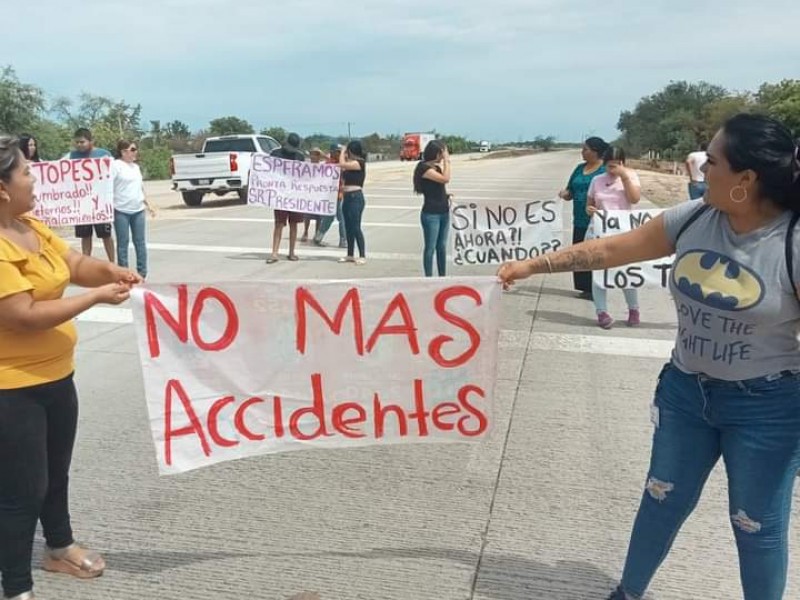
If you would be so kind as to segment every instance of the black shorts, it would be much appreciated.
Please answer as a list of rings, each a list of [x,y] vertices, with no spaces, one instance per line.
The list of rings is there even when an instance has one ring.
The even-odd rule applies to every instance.
[[[274,215],[275,225],[283,227],[288,223],[293,224],[302,223],[306,215],[303,213],[274,209]]]
[[[109,223],[100,223],[102,224],[86,225],[79,225],[75,226],[75,236],[78,238],[91,238],[94,230],[94,232],[98,238],[103,239],[111,237],[112,231],[112,225]]]

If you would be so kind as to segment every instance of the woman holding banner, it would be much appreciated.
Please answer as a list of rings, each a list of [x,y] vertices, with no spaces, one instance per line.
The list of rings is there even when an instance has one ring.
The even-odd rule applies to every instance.
[[[423,257],[423,268],[426,277],[433,277],[433,257],[435,252],[438,274],[441,278],[446,275],[447,243],[450,221],[450,197],[446,191],[446,185],[450,180],[451,167],[449,151],[443,141],[435,140],[428,143],[423,153],[423,160],[418,163],[414,171],[413,180],[414,192],[423,195],[423,205],[420,216],[424,242]]]
[[[153,218],[157,213],[146,197],[142,174],[138,164],[138,148],[132,141],[120,140],[117,145],[118,159],[114,161],[112,169],[113,179],[114,226],[117,241],[117,265],[128,268],[129,239],[132,239],[136,255],[137,271],[143,279],[147,277],[146,223],[148,214]]]
[[[741,113],[728,120],[709,145],[704,171],[708,188],[703,200],[679,204],[630,232],[588,241],[542,257],[503,264],[497,274],[505,288],[533,274],[610,268],[676,254],[670,276],[670,290],[678,312],[678,335],[671,359],[659,375],[650,417],[655,426],[650,466],[631,537],[621,584],[608,600],[641,599],[686,519],[695,507],[707,479],[721,456],[726,464],[729,502],[728,513],[739,553],[740,575],[745,600],[782,600],[786,583],[789,527],[795,478],[800,465],[800,236],[794,229],[800,217],[800,150],[789,129],[767,116]],[[707,590],[697,590],[694,596],[709,597]]]
[[[365,249],[365,241],[361,223],[365,205],[363,190],[366,172],[366,156],[360,141],[354,140],[347,144],[345,149],[340,155],[339,164],[342,170],[343,193],[342,210],[344,218],[347,241],[347,255],[339,260],[339,262],[353,262],[358,265],[366,264]],[[359,259],[354,258],[354,254],[356,244],[359,251]]]
[[[559,193],[559,197],[566,201],[573,201],[573,245],[582,242],[585,238],[590,219],[586,211],[588,190],[593,178],[605,172],[602,157],[608,145],[601,137],[589,137],[584,143],[581,150],[583,162],[576,166],[569,178],[565,189]],[[590,272],[573,272],[573,288],[581,292],[581,298],[592,299],[592,277]]]
[[[635,171],[625,168],[625,151],[619,147],[609,146],[604,153],[603,162],[606,172],[593,178],[588,191],[587,212],[590,218],[599,210],[631,210],[632,206],[640,201],[641,187],[639,179]],[[604,329],[610,329],[615,321],[608,312],[607,303],[607,290],[592,281],[594,302],[599,326]],[[640,325],[640,315],[637,289],[625,288],[623,292],[628,308],[627,326],[632,327]],[[587,237],[592,236],[591,227]]]
[[[83,578],[99,577],[106,566],[101,556],[74,543],[68,508],[68,478],[77,424],[78,401],[73,379],[76,330],[72,319],[98,303],[119,304],[127,299],[132,286],[142,281],[138,275],[113,264],[87,257],[73,250],[42,223],[27,214],[35,208],[34,177],[16,139],[0,135],[0,569],[4,596],[13,600],[32,600],[31,559],[37,522],[41,522],[46,544],[43,569]],[[80,294],[62,297],[69,283],[94,289]]]

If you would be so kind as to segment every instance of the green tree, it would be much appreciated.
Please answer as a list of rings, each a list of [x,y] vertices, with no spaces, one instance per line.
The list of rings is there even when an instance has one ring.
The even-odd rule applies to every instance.
[[[44,92],[38,87],[20,82],[13,68],[8,66],[0,69],[0,132],[17,135],[30,130],[39,120],[45,108],[45,101]]]
[[[272,127],[264,128],[259,132],[263,135],[270,136],[280,143],[283,144],[286,140],[288,133],[284,128],[276,126]]]
[[[686,147],[694,147],[707,133],[705,114],[706,107],[728,95],[724,88],[704,82],[692,83],[677,81],[669,84],[661,91],[641,99],[632,111],[622,111],[617,126],[622,133],[621,141],[628,151],[635,154],[650,150],[681,152]]]
[[[540,149],[545,152],[549,152],[554,148],[556,140],[554,136],[544,136],[538,135],[534,140],[532,144],[534,148]]]
[[[455,154],[464,153],[472,151],[476,145],[476,143],[462,136],[454,135],[443,135],[440,139],[446,144],[450,153]]]
[[[164,125],[163,132],[165,138],[177,140],[188,140],[191,136],[191,131],[188,125],[179,120],[174,120]]]
[[[760,108],[781,121],[792,130],[795,136],[800,136],[800,79],[786,79],[776,84],[763,83],[756,94],[756,100]]]
[[[214,119],[209,124],[209,132],[210,136],[219,136],[237,134],[251,134],[255,133],[253,126],[245,120],[234,116],[228,116]]]

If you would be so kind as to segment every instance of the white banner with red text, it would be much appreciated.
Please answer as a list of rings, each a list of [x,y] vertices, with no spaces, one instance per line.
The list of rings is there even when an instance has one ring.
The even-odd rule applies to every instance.
[[[436,279],[377,279],[373,280],[154,285],[134,290],[132,305],[139,346],[148,408],[160,474],[172,474],[243,457],[309,448],[337,448],[383,444],[474,441],[484,438],[492,428],[501,288],[494,277]]]

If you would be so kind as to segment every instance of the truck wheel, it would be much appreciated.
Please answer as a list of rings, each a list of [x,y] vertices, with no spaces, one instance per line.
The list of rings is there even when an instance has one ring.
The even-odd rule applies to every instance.
[[[197,207],[201,204],[204,194],[201,192],[193,192],[182,192],[182,196],[184,203],[188,206],[193,207]]]
[[[241,201],[246,203],[248,198],[248,187],[243,187],[238,190],[238,196],[240,200]]]

